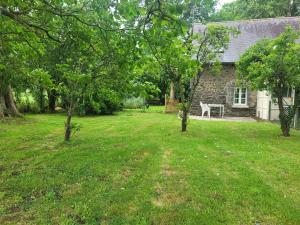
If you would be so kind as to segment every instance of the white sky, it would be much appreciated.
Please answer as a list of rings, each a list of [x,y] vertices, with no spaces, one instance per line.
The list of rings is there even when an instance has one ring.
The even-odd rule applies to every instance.
[[[217,8],[220,9],[221,8],[223,4],[228,3],[235,1],[236,0],[219,0],[219,3]]]

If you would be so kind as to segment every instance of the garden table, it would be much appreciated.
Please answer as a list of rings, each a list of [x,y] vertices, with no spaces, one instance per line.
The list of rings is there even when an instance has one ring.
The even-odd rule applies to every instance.
[[[224,115],[224,105],[222,104],[208,104],[208,107],[211,108],[219,108],[220,110],[220,115],[223,119]]]

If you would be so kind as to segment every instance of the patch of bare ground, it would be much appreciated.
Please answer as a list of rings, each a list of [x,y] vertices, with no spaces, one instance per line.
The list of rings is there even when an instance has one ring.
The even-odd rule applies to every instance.
[[[164,165],[163,164],[161,173],[166,176],[168,177],[173,176],[176,174],[176,170],[175,172],[169,165]]]
[[[185,202],[185,198],[176,190],[180,190],[185,183],[182,178],[178,178],[178,173],[171,167],[170,162],[170,158],[172,154],[172,151],[168,150],[167,150],[163,152],[160,174],[161,174],[163,179],[160,180],[162,181],[157,182],[155,186],[155,191],[156,197],[152,200],[152,204],[157,207],[168,207],[179,204]]]
[[[129,163],[128,162],[128,167],[125,167],[123,170],[123,176],[128,177],[134,172],[134,166],[139,163],[142,162],[150,155],[148,151],[144,150],[140,150],[142,151],[138,151],[134,157],[132,158],[131,159]]]
[[[137,162],[142,161],[143,161],[149,156],[149,152],[145,150],[141,150],[143,151],[139,151],[137,155],[132,159],[135,161],[139,161]]]
[[[59,128],[58,128],[56,129],[55,129],[47,135],[44,137],[42,142],[39,146],[40,149],[47,150],[56,151],[54,150],[59,150],[59,146],[60,144],[57,140],[58,137],[62,137],[63,133],[63,129]]]
[[[5,124],[22,125],[26,124],[30,124],[40,121],[37,119],[30,118],[24,117],[20,118],[10,117],[6,117],[2,119],[1,118],[0,122]]]
[[[14,224],[18,224],[22,225],[31,224],[30,222],[34,220],[34,215],[30,214],[20,214],[23,212],[19,212],[18,210],[18,212],[10,214],[4,216],[0,216],[0,224],[3,225]]]
[[[125,216],[127,217],[133,214],[138,212],[138,207],[133,203],[129,203],[127,207],[128,207],[126,211],[125,212]]]
[[[119,187],[120,186],[123,188],[122,184],[125,185],[124,183],[126,183],[128,178],[134,175],[134,174],[137,170],[139,164],[144,162],[142,161],[146,160],[150,155],[150,153],[146,150],[141,150],[135,153],[135,154],[122,169],[121,173],[120,171],[121,176],[119,177],[115,177],[113,183],[115,187]]]
[[[125,168],[122,173],[122,176],[126,178],[130,177],[132,173],[132,169],[130,168]]]
[[[154,205],[157,207],[168,207],[179,204],[183,203],[185,201],[184,197],[173,191],[168,190],[167,187],[163,187],[160,183],[157,183],[155,189],[156,195],[157,195],[155,199],[152,200],[153,205]]]
[[[65,197],[73,196],[79,194],[82,190],[82,188],[81,183],[76,183],[68,185],[62,194]]]
[[[15,224],[19,219],[19,214],[9,214],[11,215],[0,216],[0,224]]]
[[[63,134],[64,130],[63,128],[57,128],[53,130],[47,135],[46,134],[46,138],[51,138],[59,136]]]
[[[30,147],[30,145],[29,145],[25,143],[26,144],[21,145],[18,147],[13,150],[15,151],[21,151],[28,150]]]
[[[126,148],[127,146],[128,145],[122,142],[121,143],[117,143],[113,145],[115,148]]]

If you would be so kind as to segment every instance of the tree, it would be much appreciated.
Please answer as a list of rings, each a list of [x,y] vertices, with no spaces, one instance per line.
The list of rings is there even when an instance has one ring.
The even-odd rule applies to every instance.
[[[58,93],[60,92],[65,105],[67,109],[67,117],[65,125],[65,140],[69,141],[72,131],[72,125],[71,121],[74,112],[81,110],[86,112],[87,106],[98,114],[101,107],[100,102],[101,94],[106,94],[111,96],[126,90],[127,77],[130,75],[132,56],[128,53],[135,47],[135,40],[132,40],[129,32],[125,34],[119,30],[107,31],[105,33],[97,27],[89,26],[76,19],[71,17],[66,20],[63,26],[62,38],[59,50],[62,56],[60,63],[56,65],[56,74],[62,74],[59,85]],[[112,16],[106,19],[110,19],[111,26],[115,26]]]
[[[83,73],[83,72],[80,68],[82,64],[78,62],[79,64],[73,62],[70,59],[68,64],[63,64],[59,65],[59,69],[61,70],[63,74],[63,78],[64,82],[62,84],[61,82],[60,90],[64,95],[66,101],[67,109],[67,118],[65,124],[65,133],[64,137],[65,141],[69,141],[71,136],[72,130],[74,126],[71,122],[75,107],[81,94],[82,94],[87,84],[91,82],[91,77],[89,73]],[[83,61],[84,60],[79,60],[79,61]]]
[[[13,88],[15,93],[18,90],[22,89],[25,81],[26,81],[26,75],[29,71],[29,67],[28,62],[30,58],[34,58],[36,54],[27,44],[24,44],[29,37],[33,41],[35,41],[34,37],[29,34],[16,36],[10,33],[14,33],[14,29],[11,25],[11,22],[4,19],[0,27],[0,118],[6,115],[11,116],[22,116],[19,112],[16,106],[14,97]],[[39,46],[38,44],[34,44],[35,47]]]
[[[131,2],[101,1],[95,0],[69,1],[61,0],[51,1],[37,0],[27,1],[17,0],[13,1],[5,0],[0,3],[0,16],[1,20],[0,33],[1,42],[0,49],[0,118],[7,114],[16,116],[20,115],[15,105],[11,85],[15,88],[20,87],[20,92],[29,88],[36,95],[42,111],[45,109],[44,95],[47,91],[50,111],[54,111],[56,98],[60,95],[67,111],[64,140],[69,141],[73,130],[76,126],[72,121],[73,113],[80,110],[85,114],[92,111],[98,114],[102,111],[110,112],[116,109],[111,105],[121,98],[126,89],[130,72],[133,68],[133,55],[136,44],[137,30],[134,26],[136,19],[136,13],[132,18]],[[25,79],[29,76],[34,79]],[[103,99],[110,101],[104,103]]]
[[[148,100],[158,99],[162,102],[164,102],[164,97],[166,86],[167,81],[163,79],[164,77],[160,68],[156,66],[153,66],[154,57],[151,55],[151,51],[147,51],[150,49],[145,48],[141,48],[140,53],[137,58],[133,72],[133,77],[130,83],[130,89],[127,97],[142,97],[144,100],[144,107],[146,107]]]
[[[90,48],[95,50],[95,46],[99,41],[105,48],[97,48],[96,52],[101,53],[103,49],[107,49],[107,45],[112,43],[108,40],[113,36],[112,33],[116,33],[114,40],[128,35],[125,30],[126,21],[124,21],[122,16],[128,14],[126,11],[121,13],[117,8],[122,3],[117,3],[113,1],[106,1],[99,4],[99,0],[67,1],[62,0],[52,1],[34,0],[30,1],[14,0],[15,1],[5,0],[0,2],[0,16],[1,20],[0,33],[0,49],[1,53],[0,64],[0,83],[1,91],[0,99],[1,101],[0,116],[9,115],[20,115],[14,103],[12,88],[16,91],[17,87],[24,86],[26,74],[35,69],[41,68],[51,74],[53,83],[56,85],[60,84],[62,74],[57,74],[56,65],[64,62],[68,56],[60,51],[69,49],[68,45],[72,44],[72,39],[80,39],[88,44]],[[53,111],[55,107],[55,99],[57,95],[55,86],[47,90],[49,98],[49,108]],[[103,54],[99,54],[99,61],[105,64],[102,66],[112,66],[108,61],[106,65],[107,51]],[[33,59],[33,53],[35,53],[38,59],[33,68],[31,66]],[[89,35],[82,35],[86,31]]]
[[[219,67],[218,57],[222,52],[219,50],[226,48],[229,41],[229,36],[230,30],[221,26],[209,25],[203,34],[192,34],[184,39],[180,36],[173,40],[169,47],[164,49],[157,54],[157,58],[165,71],[170,75],[177,85],[179,89],[179,94],[181,103],[182,119],[181,129],[183,132],[187,130],[187,119],[194,96],[196,88],[205,69],[214,68]]]
[[[148,40],[144,43],[145,39],[140,38],[147,34],[147,39],[151,38],[153,30],[157,30],[157,27],[152,25],[162,22],[173,21],[173,25],[172,30],[178,29],[178,32],[181,28],[186,29],[186,25],[189,24],[189,28],[195,22],[200,22],[205,23],[214,11],[218,0],[201,0],[203,1],[193,0],[182,1],[174,0],[168,0],[164,1],[158,0],[149,0],[147,1],[129,1],[128,4],[122,4],[122,8],[126,10],[129,8],[132,16],[129,24],[140,31],[139,35],[138,45],[139,53],[138,64],[143,65],[148,64],[147,60],[152,53],[149,50],[147,44]],[[170,87],[170,83],[174,83],[165,71],[160,69],[160,71],[153,73],[154,65],[149,66],[144,66],[145,71],[141,73],[144,75],[138,80],[152,83],[160,89],[159,97],[162,104],[165,102],[165,95]],[[161,40],[160,36],[156,35],[157,40]]]
[[[53,85],[52,81],[51,76],[47,71],[43,71],[45,70],[38,68],[40,69],[35,69],[28,74],[28,79],[31,81],[28,81],[28,85],[27,86],[39,104],[39,109],[41,113],[44,113],[46,109],[45,101],[46,101],[45,97],[46,93],[46,90],[50,89]]]
[[[298,95],[300,84],[300,44],[295,42],[299,37],[300,33],[298,31],[294,31],[289,25],[285,32],[273,40],[267,39],[261,41],[248,49],[240,59],[237,66],[240,81],[250,85],[257,90],[268,90],[277,100],[280,112],[279,117],[283,136],[290,136],[290,129],[291,123],[294,117],[297,105],[284,107],[284,92],[288,87],[296,89],[296,96]]]
[[[220,11],[215,13],[210,20],[217,21],[239,20],[242,19],[251,19],[268,18],[284,16],[300,16],[300,0],[238,0],[231,3],[224,4]]]
[[[184,133],[187,129],[187,118],[195,92],[196,87],[199,82],[204,69],[213,67],[220,64],[218,58],[222,51],[221,50],[227,47],[229,40],[229,36],[234,30],[218,25],[209,25],[205,31],[201,34],[194,34],[192,30],[192,25],[195,21],[192,16],[187,18],[185,15],[193,15],[190,13],[191,7],[185,3],[177,4],[170,2],[161,2],[157,7],[157,14],[154,14],[149,24],[150,29],[144,30],[143,35],[157,63],[164,72],[168,75],[170,80],[174,81],[179,90],[182,114],[182,122],[181,129]]]
[[[24,91],[28,86],[32,87],[34,85],[28,84],[30,80],[26,79],[31,70],[37,69],[39,68],[31,64],[37,58],[42,56],[44,48],[44,41],[49,39],[56,42],[59,42],[59,34],[60,30],[59,23],[59,16],[55,16],[55,12],[64,13],[66,11],[62,9],[61,1],[50,2],[51,4],[47,1],[23,1],[19,0],[13,1],[5,0],[0,2],[0,16],[1,20],[0,33],[0,52],[1,50],[0,59],[0,82],[1,90],[0,97],[2,106],[0,110],[5,113],[0,113],[0,116],[8,115],[11,116],[21,116],[16,106],[14,98],[14,93]],[[60,5],[60,10],[58,10]]]

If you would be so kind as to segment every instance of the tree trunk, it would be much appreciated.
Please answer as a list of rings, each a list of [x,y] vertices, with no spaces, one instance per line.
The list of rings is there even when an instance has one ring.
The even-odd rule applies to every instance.
[[[182,132],[186,132],[187,130],[187,116],[188,112],[186,108],[183,108],[182,121],[180,122],[182,122],[181,126],[181,130]]]
[[[42,88],[40,88],[40,94],[39,98],[40,98],[39,102],[40,106],[40,112],[43,113],[45,112],[45,102],[44,93],[44,89]]]
[[[69,108],[67,118],[67,120],[65,124],[65,141],[69,141],[70,140],[71,132],[71,128],[72,130],[71,126],[72,110],[73,109]]]
[[[282,133],[284,137],[289,137],[290,135],[290,127],[286,125],[282,126],[281,127]]]
[[[199,70],[197,73],[197,76],[193,78],[191,83],[190,84],[189,95],[186,100],[185,93],[185,87],[183,83],[179,82],[179,88],[183,114],[182,117],[182,121],[181,130],[182,132],[186,132],[187,130],[187,126],[188,114],[189,114],[191,109],[191,105],[193,101],[195,93],[196,88],[198,85],[201,77],[203,73],[202,74]]]
[[[3,119],[7,110],[6,108],[4,96],[0,93],[0,120],[2,117]]]
[[[72,128],[71,122],[73,110],[73,96],[71,96],[71,98],[68,110],[67,119],[66,123],[65,124],[65,141],[69,141],[71,136]]]
[[[174,83],[175,82],[171,81],[170,86],[170,100],[175,100],[175,90]]]
[[[290,123],[287,117],[289,116],[287,115],[286,114],[283,104],[283,98],[284,97],[280,96],[276,99],[278,99],[279,113],[280,111],[279,116],[281,126],[281,130],[284,137],[289,137],[290,135]]]
[[[55,112],[56,100],[57,95],[56,90],[51,90],[49,91],[48,91],[49,107],[49,111],[51,112]]]
[[[297,4],[300,4],[295,2],[297,1],[295,0],[293,1],[289,1],[288,11],[287,15],[288,17],[290,16],[292,17],[297,15],[298,9]]]
[[[180,99],[181,100],[182,108],[182,115],[181,126],[181,130],[182,132],[186,132],[187,130],[187,117],[189,112],[190,106],[189,108],[189,103],[188,103],[185,101],[184,84],[183,85],[180,81],[179,83]]]
[[[7,89],[4,94],[4,98],[6,107],[9,115],[17,117],[22,117],[22,116],[21,112],[20,114],[15,104],[12,90],[11,85],[8,85]]]

